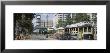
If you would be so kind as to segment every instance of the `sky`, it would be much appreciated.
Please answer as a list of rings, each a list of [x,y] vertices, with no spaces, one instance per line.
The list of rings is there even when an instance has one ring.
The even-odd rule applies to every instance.
[[[47,14],[48,16],[48,20],[53,20],[55,17],[55,13],[41,13],[41,20],[47,20]]]

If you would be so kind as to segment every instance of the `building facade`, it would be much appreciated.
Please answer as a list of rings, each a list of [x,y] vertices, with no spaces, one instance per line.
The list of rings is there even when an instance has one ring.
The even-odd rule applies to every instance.
[[[56,19],[55,20],[56,27],[58,24],[59,19],[60,20],[63,21],[61,22],[65,21],[66,19],[69,15],[69,13],[57,13],[55,16]],[[62,24],[62,28],[63,27],[63,23]]]
[[[41,27],[49,28],[53,27],[53,20],[47,20],[49,21],[43,20],[41,20]]]
[[[33,25],[33,32],[39,32],[39,28],[41,27],[41,15],[37,14],[34,14],[34,17],[32,21]]]

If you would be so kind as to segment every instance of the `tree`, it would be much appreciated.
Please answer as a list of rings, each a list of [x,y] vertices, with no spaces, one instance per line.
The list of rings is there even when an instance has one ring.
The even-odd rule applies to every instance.
[[[73,24],[73,20],[74,22],[73,18],[71,18],[70,14],[68,14],[65,21],[66,25],[67,25]]]
[[[58,22],[57,27],[62,27],[63,23],[62,19],[59,19]]]
[[[14,22],[15,22],[14,24],[15,28],[19,28],[18,29],[17,31],[15,30],[16,33],[18,30],[20,33],[21,35],[21,33],[25,35],[28,34],[30,34],[31,33],[33,28],[32,29],[32,24],[33,14],[31,13],[15,13],[14,16]],[[18,24],[17,25],[17,23],[18,23]]]
[[[93,21],[95,23],[97,23],[97,15],[96,17],[97,14],[96,13],[92,13]]]
[[[75,23],[76,23],[84,21],[90,21],[90,17],[91,16],[87,15],[87,13],[76,13],[76,17],[74,19]]]

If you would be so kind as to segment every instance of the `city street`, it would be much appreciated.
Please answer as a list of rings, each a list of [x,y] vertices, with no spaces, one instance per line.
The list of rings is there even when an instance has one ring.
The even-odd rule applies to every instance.
[[[32,34],[32,40],[46,40],[46,35],[38,34],[40,35]]]
[[[74,38],[77,36],[70,36],[69,34],[69,36],[65,34],[65,37],[63,34],[62,36],[53,34],[44,34],[46,35],[40,34],[32,34],[31,38],[33,38],[30,40],[62,40],[60,39],[65,40],[70,40],[68,39],[72,40],[76,40],[78,38]]]
[[[31,38],[32,37],[31,41],[32,40],[54,40],[56,38],[50,35],[53,35],[51,34],[44,34],[46,35],[42,34],[32,34]]]

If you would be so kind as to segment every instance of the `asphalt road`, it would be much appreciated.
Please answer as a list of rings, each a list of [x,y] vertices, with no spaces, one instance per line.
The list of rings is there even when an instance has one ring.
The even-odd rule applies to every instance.
[[[47,34],[49,35],[45,34],[46,35],[42,34],[32,34],[31,38],[32,37],[31,41],[32,40],[59,40],[57,39],[55,38],[57,37],[53,36],[53,34]],[[75,38],[70,39],[73,40],[75,40]],[[63,40],[66,40],[67,38],[67,37],[63,37],[66,38],[66,39]]]
[[[46,35],[38,34],[39,35],[35,34],[32,34],[32,40],[46,40]]]

